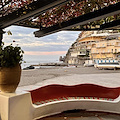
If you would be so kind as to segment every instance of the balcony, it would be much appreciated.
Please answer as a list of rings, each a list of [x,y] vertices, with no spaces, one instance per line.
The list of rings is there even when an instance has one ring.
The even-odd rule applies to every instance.
[[[87,54],[85,53],[81,53],[77,56],[81,55],[79,56],[85,56]]]
[[[105,48],[107,46],[104,45],[102,46],[95,46],[98,48]]]
[[[120,47],[120,44],[116,44],[113,46],[117,47]]]
[[[99,54],[99,52],[95,51],[97,52],[91,52],[91,54]]]
[[[107,46],[104,45],[102,46],[101,47],[101,48],[105,48]]]
[[[104,53],[109,54],[111,53],[111,51],[107,51]]]
[[[107,52],[102,52],[100,53],[105,54]]]

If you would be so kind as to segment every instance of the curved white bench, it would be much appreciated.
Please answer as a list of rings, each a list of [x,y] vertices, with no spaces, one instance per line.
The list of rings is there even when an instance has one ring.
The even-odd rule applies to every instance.
[[[34,118],[40,118],[56,114],[60,113],[64,111],[76,109],[84,109],[92,111],[101,111],[105,112],[118,113],[120,114],[120,97],[117,97],[119,98],[113,100],[113,101],[106,100],[90,99],[73,99],[65,100],[55,101],[47,103],[42,104],[40,105],[34,106],[35,108],[34,114]]]
[[[34,118],[40,118],[56,114],[60,113],[67,110],[79,109],[83,109],[95,111],[100,111],[116,113],[120,113],[120,98],[119,94],[120,92],[120,88],[109,88],[101,86],[90,84],[83,84],[79,85],[70,86],[60,85],[50,85],[39,88],[35,90],[29,91],[31,92],[32,100],[34,104],[35,109],[34,112]]]
[[[72,86],[56,85],[50,85],[42,87],[38,88],[40,89],[33,90],[29,92],[21,92],[17,91],[16,93],[12,94],[6,94],[0,93],[0,114],[1,120],[33,120],[51,115],[60,113],[67,110],[79,109],[83,109],[95,111],[101,111],[106,112],[119,113],[120,114],[120,88],[109,88],[96,85],[88,84],[83,84],[79,85]]]

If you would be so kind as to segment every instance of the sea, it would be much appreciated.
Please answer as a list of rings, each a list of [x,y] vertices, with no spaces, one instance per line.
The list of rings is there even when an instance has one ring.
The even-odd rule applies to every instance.
[[[31,65],[38,65],[42,63],[63,63],[59,61],[59,57],[61,56],[55,55],[45,55],[47,56],[43,55],[24,55],[22,64],[21,65],[22,69],[23,69],[30,66]],[[48,67],[48,68],[51,66],[42,66],[44,67]],[[40,66],[35,66],[37,68]]]

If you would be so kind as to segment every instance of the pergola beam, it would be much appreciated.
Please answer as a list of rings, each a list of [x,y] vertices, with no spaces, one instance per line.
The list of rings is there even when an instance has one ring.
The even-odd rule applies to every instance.
[[[88,13],[84,15],[77,17],[65,22],[63,22],[59,24],[46,28],[44,28],[41,30],[34,32],[36,38],[37,37],[41,37],[47,35],[63,30],[69,29],[75,26],[80,25],[84,25],[88,23],[89,22],[91,22],[102,19],[103,18],[107,18],[105,17],[111,16],[117,14],[119,14],[120,12],[120,1],[119,3],[112,5],[109,6],[102,9],[97,10],[93,12]]]
[[[4,32],[5,33],[1,28],[0,31],[0,45],[1,47],[3,36]]]
[[[116,20],[115,20],[111,22],[105,23],[101,25],[100,26],[99,28],[93,27],[95,28],[80,28],[80,25],[79,28],[77,28],[65,29],[68,31],[82,31],[83,30],[87,31],[94,30],[92,31],[96,30],[109,29],[107,30],[114,29],[115,30],[120,29],[120,19]]]
[[[112,22],[101,25],[100,29],[102,30],[103,29],[120,29],[120,19],[118,20],[112,21]]]

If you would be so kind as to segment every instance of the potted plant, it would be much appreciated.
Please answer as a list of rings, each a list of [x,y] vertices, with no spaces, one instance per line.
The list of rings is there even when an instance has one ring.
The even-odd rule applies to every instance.
[[[4,92],[10,93],[15,92],[16,89],[20,81],[21,73],[21,64],[23,59],[23,55],[24,51],[21,49],[22,48],[17,46],[19,45],[15,46],[14,46],[11,44],[7,46],[6,45],[5,47],[3,42],[2,45],[0,47],[0,89],[3,93]]]

